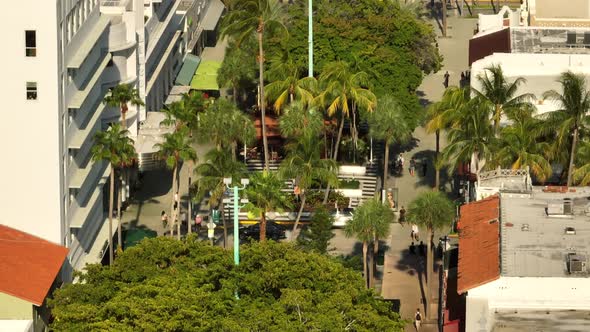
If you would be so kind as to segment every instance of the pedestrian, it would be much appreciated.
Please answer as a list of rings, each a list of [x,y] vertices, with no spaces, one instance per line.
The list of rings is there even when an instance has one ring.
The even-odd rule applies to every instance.
[[[410,161],[410,175],[413,176],[414,176],[415,173],[416,163],[415,159],[412,157]]]
[[[448,88],[449,83],[449,79],[450,75],[448,71],[446,71],[444,75],[444,81],[443,86],[444,84],[445,89]]]
[[[421,315],[420,310],[418,307],[417,310],[415,314],[415,318],[414,323],[417,331],[419,331],[421,323]]]
[[[161,213],[161,218],[162,224],[164,228],[167,226],[168,221],[168,217],[165,211],[163,210]]]
[[[415,254],[416,252],[415,246],[413,241],[412,243],[411,241],[411,244],[409,248],[410,255],[411,254]]]
[[[422,166],[423,176],[426,177],[427,169],[427,163],[425,159],[422,163]]]
[[[418,251],[420,256],[425,256],[426,252],[426,246],[423,241],[420,241],[420,244],[418,246]]]
[[[203,219],[201,215],[199,214],[197,214],[195,218],[195,222],[197,234],[200,230]]]
[[[388,192],[387,194],[387,198],[389,205],[391,209],[395,209],[395,202],[393,198],[393,196],[391,192]]]
[[[411,229],[411,234],[412,240],[418,241],[419,239],[419,230],[417,225],[416,224],[412,224]]]
[[[178,206],[179,199],[178,194],[178,193],[177,191],[174,195],[174,209],[176,210]]]
[[[399,212],[400,213],[399,216],[399,221],[401,225],[402,223],[402,227],[405,221],[406,217],[405,218],[406,211],[404,207],[405,206],[402,206]]]

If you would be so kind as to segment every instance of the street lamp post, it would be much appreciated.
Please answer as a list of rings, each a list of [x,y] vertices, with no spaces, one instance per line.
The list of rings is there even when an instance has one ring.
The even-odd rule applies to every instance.
[[[234,232],[233,238],[234,242],[234,263],[236,266],[239,265],[240,258],[239,257],[239,209],[244,206],[238,205],[238,202],[247,203],[247,199],[239,200],[239,191],[244,189],[249,183],[249,179],[241,179],[242,187],[235,186],[231,186],[232,182],[232,178],[224,178],[223,181],[227,189],[233,190],[233,210]]]
[[[313,77],[313,24],[313,0],[308,0],[308,58],[309,56],[308,63],[308,75],[309,77]]]

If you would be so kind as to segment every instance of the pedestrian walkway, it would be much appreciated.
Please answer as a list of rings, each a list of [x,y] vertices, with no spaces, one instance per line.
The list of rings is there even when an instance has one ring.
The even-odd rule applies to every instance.
[[[388,240],[389,249],[385,254],[382,287],[382,296],[387,299],[395,299],[399,300],[401,318],[411,321],[417,308],[423,313],[426,309],[424,298],[425,276],[423,258],[419,255],[410,253],[409,248],[412,241],[410,237],[410,226],[394,223],[391,227],[391,234]],[[468,41],[472,34],[477,20],[453,17],[449,17],[448,22],[450,28],[448,32],[449,38],[439,38],[438,42],[440,51],[444,58],[444,66],[439,72],[426,76],[418,92],[424,105],[439,100],[444,92],[444,75],[448,70],[449,76],[449,85],[459,85],[460,73],[468,69]],[[395,187],[399,188],[398,206],[408,207],[409,203],[422,191],[431,190],[434,184],[434,175],[433,158],[435,154],[435,139],[434,135],[427,134],[423,127],[415,129],[413,141],[405,147],[393,148],[393,153],[402,152],[406,161],[402,177],[390,177],[386,182],[385,188]],[[431,321],[423,323],[420,331],[438,331],[437,325],[438,291],[438,273],[436,269],[431,287],[432,301],[431,308],[432,312]],[[415,176],[411,176],[407,168],[412,157],[418,162],[416,169]],[[416,331],[411,322],[406,327],[405,331]],[[441,183],[445,184],[448,192],[450,188],[443,175]],[[426,233],[425,229],[420,229],[420,236],[423,240]],[[426,161],[426,173],[424,176],[422,165]],[[445,144],[443,137],[441,137],[441,149]],[[435,243],[440,235],[435,233]]]

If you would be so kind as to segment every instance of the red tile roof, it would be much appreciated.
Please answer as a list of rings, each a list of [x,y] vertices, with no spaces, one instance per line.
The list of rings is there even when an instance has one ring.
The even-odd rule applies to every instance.
[[[461,294],[471,289],[499,278],[500,274],[499,249],[499,200],[498,194],[485,199],[467,204],[461,206],[460,219],[458,224],[459,232],[458,286],[458,293]]]
[[[36,305],[41,306],[67,255],[69,249],[34,236],[0,224],[0,292],[28,301]]]

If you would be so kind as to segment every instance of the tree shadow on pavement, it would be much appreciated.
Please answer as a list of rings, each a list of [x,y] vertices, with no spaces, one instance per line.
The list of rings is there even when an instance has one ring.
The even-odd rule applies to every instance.
[[[435,184],[435,172],[434,161],[436,154],[436,152],[432,150],[422,150],[424,151],[419,151],[413,156],[417,162],[416,171],[417,180],[415,184],[415,188],[420,187],[427,186],[430,188],[434,188]],[[441,169],[440,180],[440,187],[444,190],[448,185],[452,185],[453,178],[448,172],[448,167],[444,167],[446,168]],[[424,174],[423,163],[426,162],[426,175]]]

